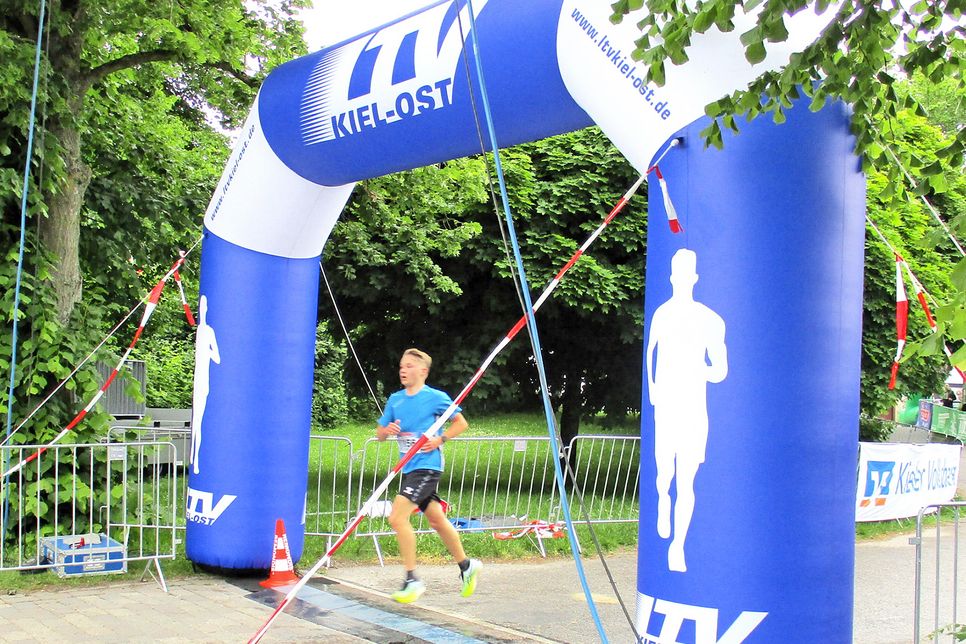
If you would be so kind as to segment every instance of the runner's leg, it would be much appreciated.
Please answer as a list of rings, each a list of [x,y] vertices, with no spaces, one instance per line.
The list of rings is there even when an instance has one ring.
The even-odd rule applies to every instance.
[[[461,542],[460,536],[458,532],[445,516],[439,503],[435,501],[431,501],[424,511],[430,525],[437,533],[451,555],[457,563],[464,561],[467,558]]]
[[[394,530],[405,570],[408,572],[416,569],[416,537],[411,525],[411,515],[416,506],[413,502],[401,495],[397,495],[394,500],[389,520],[390,524]]]

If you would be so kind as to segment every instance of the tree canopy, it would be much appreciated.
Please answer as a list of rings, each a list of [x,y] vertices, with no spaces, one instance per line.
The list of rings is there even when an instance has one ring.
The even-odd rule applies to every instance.
[[[3,267],[6,284],[13,285],[35,57],[38,36],[42,37],[38,110],[29,188],[25,289],[21,312],[16,397],[18,419],[78,364],[113,322],[144,295],[146,284],[200,234],[201,217],[228,153],[227,138],[218,128],[236,126],[247,112],[261,77],[275,66],[306,51],[295,12],[302,2],[245,2],[229,0],[159,4],[137,0],[121,4],[101,1],[72,0],[50,3],[44,24],[39,23],[39,1],[0,0],[0,172],[1,248],[10,265]],[[69,419],[77,401],[67,395],[52,405],[57,414],[39,416],[19,442],[48,436]],[[68,386],[84,399],[100,384],[89,371]],[[124,347],[131,336],[123,328],[107,348]],[[6,288],[3,319],[12,319],[12,289]],[[3,334],[0,346],[9,368],[10,334]],[[140,278],[127,259],[146,271]],[[95,358],[112,361],[108,354]]]
[[[357,348],[386,389],[397,387],[396,366],[399,351],[412,344],[447,357],[434,364],[431,380],[457,391],[523,312],[512,282],[512,261],[501,234],[502,215],[495,212],[488,191],[483,158],[476,157],[362,182],[325,250],[325,264],[346,318],[356,325]],[[582,414],[606,411],[619,417],[640,407],[640,345],[646,230],[646,191],[645,187],[573,268],[537,316],[554,401],[572,414],[574,432]],[[510,199],[534,299],[636,179],[635,172],[596,127],[501,151]],[[538,386],[525,331],[497,360],[474,391],[473,404],[480,411],[514,410],[538,405]],[[419,216],[430,234],[400,232]],[[327,297],[322,295],[323,315],[329,315]]]
[[[124,4],[70,0],[51,4],[45,25],[38,24],[40,3],[23,0],[0,1],[0,76],[11,89],[0,109],[6,116],[0,126],[0,149],[9,161],[22,161],[26,142],[33,55],[39,35],[43,37],[41,101],[38,160],[49,159],[42,185],[35,185],[34,215],[40,240],[53,257],[52,277],[60,321],[67,321],[81,296],[83,281],[79,251],[84,223],[98,227],[110,218],[109,230],[124,230],[128,219],[140,213],[128,211],[154,200],[151,215],[157,217],[179,212],[176,223],[183,223],[185,211],[197,217],[198,201],[184,203],[198,174],[191,163],[176,169],[179,153],[201,148],[197,161],[201,161],[212,136],[204,124],[209,117],[228,127],[238,124],[250,104],[260,79],[269,69],[305,51],[301,23],[293,16],[301,1],[245,2],[230,0],[160,4],[136,0]],[[149,170],[157,178],[167,175],[180,184],[173,189],[149,181],[144,187],[166,188],[149,194],[114,195],[87,201],[87,191],[93,180],[107,181],[111,172],[129,171],[141,175]],[[5,172],[19,175],[24,166],[3,164]]]
[[[966,65],[966,28],[960,22],[966,6],[965,0],[922,0],[907,4],[882,0],[845,0],[840,3],[825,0],[704,0],[695,4],[670,0],[619,0],[613,4],[613,21],[620,21],[626,14],[646,6],[649,12],[638,23],[642,33],[633,56],[648,65],[650,80],[663,86],[665,63],[680,64],[688,60],[687,48],[693,35],[715,29],[724,32],[734,31],[736,12],[756,12],[755,26],[740,35],[748,62],[754,64],[764,60],[769,43],[783,42],[789,37],[784,18],[800,11],[835,12],[835,16],[815,43],[799,54],[795,54],[783,69],[764,73],[746,90],[737,91],[707,106],[706,113],[714,120],[705,133],[710,144],[722,146],[721,126],[738,131],[736,116],[754,117],[770,113],[776,122],[784,121],[783,113],[802,92],[812,97],[813,109],[819,109],[829,98],[840,99],[849,104],[853,110],[858,152],[872,165],[881,160],[891,181],[899,177],[893,163],[882,159],[888,139],[867,125],[878,117],[895,118],[903,108],[925,114],[917,95],[895,91],[896,78],[909,78],[919,73],[934,83],[947,82],[955,84],[960,94],[964,89],[963,69]],[[961,166],[966,134],[959,130],[938,155]],[[914,156],[906,161],[915,165]]]
[[[295,12],[302,2],[192,2],[161,6],[134,0],[125,4],[71,1],[52,4],[44,35],[37,142],[32,166],[27,276],[17,390],[18,418],[68,372],[200,232],[201,216],[228,154],[226,130],[239,125],[264,74],[305,50]],[[833,96],[855,103],[860,145],[868,157],[869,213],[937,298],[940,327],[949,337],[966,337],[966,266],[950,271],[958,256],[890,155],[894,153],[917,179],[918,188],[957,232],[966,229],[962,179],[962,28],[945,26],[941,18],[959,15],[961,2],[948,1],[904,9],[872,3],[845,3],[820,41],[779,72],[709,106],[709,141],[720,144],[721,127],[738,128],[739,115],[771,114],[777,121],[797,92],[812,94],[816,106]],[[485,159],[473,157],[361,182],[325,250],[325,266],[366,366],[386,388],[395,387],[398,352],[415,343],[441,356],[432,377],[442,387],[458,389],[521,312],[510,277],[511,267],[490,198]],[[565,280],[538,316],[554,400],[566,412],[614,414],[639,411],[646,210],[643,190]],[[537,293],[635,178],[633,171],[595,128],[503,151],[511,201],[531,286]],[[1,240],[7,262],[0,279],[13,284],[12,249],[17,236],[38,6],[28,1],[0,0],[0,174]],[[937,390],[943,370],[935,341],[913,312],[910,349],[895,393],[884,388],[894,347],[892,265],[888,249],[868,238],[862,409],[876,414],[901,394]],[[697,4],[649,1],[654,20],[642,24],[641,55],[659,81],[664,60],[683,61],[689,32],[729,27],[734,12],[754,9],[757,3],[711,0]],[[190,395],[191,336],[175,296],[170,290],[148,329],[140,355],[153,362],[162,404],[185,404]],[[537,384],[523,335],[492,367],[472,398],[480,411],[510,410],[537,404]],[[803,2],[768,2],[760,6],[759,28],[744,36],[750,61],[782,34],[782,15],[819,6]],[[328,361],[346,359],[332,324],[320,331],[317,372],[327,384],[339,381]],[[46,437],[76,410],[76,400],[64,397],[41,419],[36,436]],[[73,385],[82,398],[99,384],[89,372]],[[183,273],[190,292],[197,293],[196,256]],[[116,352],[129,340],[126,328],[108,346]],[[10,356],[9,336],[0,338],[0,364]],[[617,14],[645,4],[630,0],[613,5]],[[6,289],[1,312],[9,320],[13,295]],[[363,392],[353,369],[347,368],[354,395]],[[320,317],[331,318],[326,295],[320,298]],[[905,48],[891,48],[905,34]]]

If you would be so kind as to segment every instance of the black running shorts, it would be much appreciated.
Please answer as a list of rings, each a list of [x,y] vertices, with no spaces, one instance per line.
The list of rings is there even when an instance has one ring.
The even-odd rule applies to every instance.
[[[424,469],[418,469],[404,474],[400,484],[400,494],[418,506],[420,510],[425,511],[431,501],[441,502],[440,497],[436,494],[441,475],[440,471]]]

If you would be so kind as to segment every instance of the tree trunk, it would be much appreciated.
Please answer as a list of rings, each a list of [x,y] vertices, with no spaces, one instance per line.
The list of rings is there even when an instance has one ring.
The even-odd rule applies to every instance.
[[[83,161],[81,150],[81,135],[76,127],[54,125],[50,131],[60,141],[65,167],[65,179],[59,190],[49,197],[47,216],[40,219],[39,230],[40,240],[44,248],[55,255],[55,262],[51,275],[58,319],[66,325],[76,304],[80,301],[82,294],[82,281],[79,262],[80,217],[86,191],[91,179],[91,170]]]
[[[51,273],[51,286],[55,296],[57,317],[63,323],[67,323],[75,306],[82,298],[82,279],[79,260],[79,245],[81,213],[87,189],[91,179],[91,169],[83,161],[81,127],[85,106],[85,97],[90,85],[90,79],[82,59],[83,29],[63,36],[54,34],[48,44],[51,64],[61,75],[68,91],[66,109],[53,117],[49,124],[49,131],[59,144],[64,167],[64,178],[49,197],[47,216],[40,219],[38,232],[42,246],[55,257]],[[61,9],[77,17],[82,9],[65,2]]]
[[[562,444],[561,449],[566,449],[578,434],[582,413],[582,399],[580,390],[581,380],[579,373],[575,369],[565,375],[565,389],[561,404],[560,432]],[[573,475],[576,475],[577,454],[575,449],[570,451],[565,451],[567,458],[561,460],[561,466],[564,472],[567,492],[571,491],[573,486],[573,480],[568,469],[568,462]]]

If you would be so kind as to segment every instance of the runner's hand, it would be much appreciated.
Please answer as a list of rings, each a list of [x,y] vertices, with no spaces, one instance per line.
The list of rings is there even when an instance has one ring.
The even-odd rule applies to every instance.
[[[394,420],[385,427],[377,427],[377,437],[380,441],[390,437],[396,437],[401,431],[401,427],[399,424],[399,420]]]
[[[428,439],[419,452],[430,452],[439,449],[443,442],[442,438],[438,435]]]

